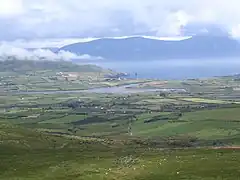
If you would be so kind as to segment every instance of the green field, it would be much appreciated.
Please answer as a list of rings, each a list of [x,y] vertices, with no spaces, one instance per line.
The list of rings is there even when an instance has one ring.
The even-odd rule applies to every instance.
[[[221,104],[229,103],[230,102],[219,100],[205,99],[201,98],[184,98],[181,100],[193,102],[206,103]]]
[[[42,62],[34,63],[30,61],[5,61],[0,63],[1,78],[0,91],[0,180],[53,180],[57,179],[68,180],[92,180],[96,179],[107,180],[169,180],[190,180],[194,179],[205,180],[235,180],[240,178],[240,111],[239,76],[234,76],[213,78],[169,81],[142,79],[106,78],[106,74],[117,75],[112,71],[93,66],[80,66],[65,62]],[[130,85],[135,83],[139,85],[130,88],[133,93],[96,93],[85,91],[72,93],[72,90],[106,87],[123,87],[120,85]],[[186,91],[148,91],[138,92],[134,90],[156,88],[169,89],[183,89]],[[25,93],[31,90],[35,93]],[[121,91],[125,91],[124,87]]]

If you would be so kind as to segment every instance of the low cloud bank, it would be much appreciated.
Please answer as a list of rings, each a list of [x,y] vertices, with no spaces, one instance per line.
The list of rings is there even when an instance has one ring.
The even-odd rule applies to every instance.
[[[43,60],[58,61],[62,60],[67,61],[71,61],[72,59],[87,60],[94,60],[103,59],[100,57],[93,57],[87,54],[79,55],[66,51],[60,50],[59,52],[55,53],[48,49],[39,49],[29,50],[22,48],[12,46],[8,45],[0,45],[0,60],[7,60],[11,59],[24,60],[36,60],[34,61]]]

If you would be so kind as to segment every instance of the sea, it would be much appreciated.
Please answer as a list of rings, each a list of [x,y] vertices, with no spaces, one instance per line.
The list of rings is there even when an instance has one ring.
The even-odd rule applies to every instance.
[[[157,60],[126,61],[102,60],[78,60],[78,64],[92,64],[100,66],[104,68],[112,69],[112,70],[120,72],[128,73],[129,77],[138,78],[160,79],[171,80],[193,79],[198,78],[205,78],[219,76],[224,76],[240,74],[240,57],[238,58],[229,58],[207,59],[179,59]]]

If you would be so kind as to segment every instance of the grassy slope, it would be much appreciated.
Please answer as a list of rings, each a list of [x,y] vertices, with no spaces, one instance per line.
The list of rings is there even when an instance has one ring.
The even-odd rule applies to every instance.
[[[104,75],[109,74],[115,74],[115,72],[93,65],[78,65],[71,62],[61,61],[45,61],[15,60],[0,61],[0,79],[1,77],[0,91],[6,92],[13,91],[46,91],[50,90],[54,91],[59,90],[72,90],[87,89],[89,88],[107,86],[104,82]],[[65,78],[64,76],[59,75],[59,72],[64,72],[66,75],[73,72],[78,74],[78,76]]]
[[[56,69],[59,73],[60,71],[67,72],[99,72],[103,71],[103,69],[99,67],[92,65],[80,65],[74,64],[70,62],[62,61],[39,61],[19,60],[7,60],[5,61],[0,61],[0,71],[3,72],[23,72],[25,73],[29,71],[33,72],[40,71],[51,71],[49,70],[56,71]]]
[[[206,150],[202,149],[170,150],[160,151],[152,147],[151,149],[142,147],[134,148],[135,144],[129,145],[125,145],[116,142],[106,144],[105,142],[100,143],[96,140],[87,141],[82,139],[77,140],[73,138],[72,140],[62,137],[60,138],[42,134],[29,130],[4,124],[0,124],[1,139],[0,170],[0,180],[23,180],[27,179],[42,180],[56,180],[54,179],[70,180],[74,179],[79,180],[109,179],[128,180],[133,179],[138,180],[142,180],[146,179],[151,180],[166,180],[188,179],[215,180],[219,179],[236,180],[240,174],[239,168],[240,164],[240,152],[232,150]]]

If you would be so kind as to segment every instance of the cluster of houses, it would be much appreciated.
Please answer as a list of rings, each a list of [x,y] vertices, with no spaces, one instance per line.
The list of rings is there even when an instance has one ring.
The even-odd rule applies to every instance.
[[[68,81],[73,81],[82,79],[81,78],[81,74],[78,72],[60,72],[56,73],[56,75],[61,77]],[[127,73],[120,73],[116,74],[108,74],[104,75],[104,80],[107,81],[125,80],[128,75]],[[91,79],[90,75],[88,78]]]

